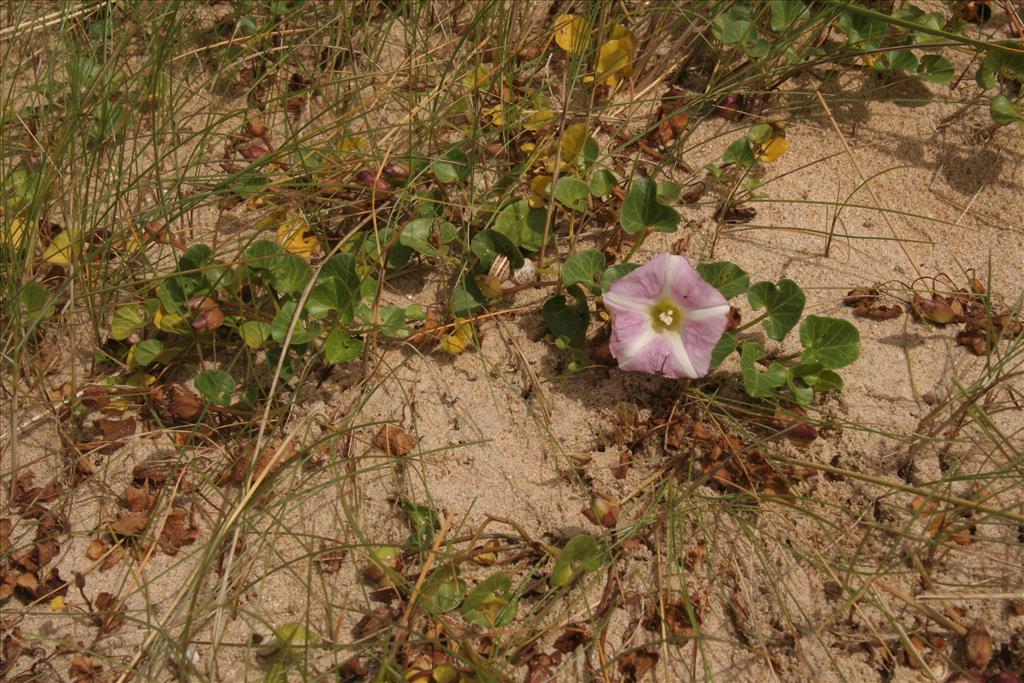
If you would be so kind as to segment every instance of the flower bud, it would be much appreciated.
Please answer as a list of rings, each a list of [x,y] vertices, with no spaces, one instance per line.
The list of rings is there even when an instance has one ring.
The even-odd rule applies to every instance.
[[[603,494],[595,492],[592,497],[590,507],[582,509],[582,514],[590,521],[595,524],[611,528],[615,527],[618,521],[620,515],[621,509],[619,504],[611,498]]]
[[[498,277],[488,274],[476,276],[475,281],[481,292],[487,299],[500,299],[504,294],[502,283]]]

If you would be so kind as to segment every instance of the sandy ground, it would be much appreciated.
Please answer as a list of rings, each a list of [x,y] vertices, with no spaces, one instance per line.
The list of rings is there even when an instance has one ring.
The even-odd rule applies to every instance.
[[[95,530],[118,515],[116,502],[135,465],[158,454],[220,464],[229,456],[213,445],[177,449],[164,435],[136,433],[120,451],[97,458],[98,472],[60,501],[70,523],[55,565],[65,580],[86,571],[85,598],[108,592],[126,598],[128,622],[91,650],[109,671],[133,660],[143,639],[164,628],[173,642],[193,638],[196,663],[205,668],[212,637],[220,641],[220,680],[256,680],[266,675],[251,643],[277,624],[305,621],[327,641],[350,644],[359,618],[377,606],[360,576],[366,545],[400,544],[409,533],[398,501],[429,504],[449,522],[448,539],[469,537],[489,516],[512,519],[533,539],[559,543],[577,533],[599,533],[580,513],[590,487],[629,500],[619,525],[622,543],[616,570],[624,600],[609,615],[605,648],[610,657],[643,646],[660,653],[654,680],[917,681],[928,676],[908,666],[894,621],[913,633],[946,637],[943,655],[962,663],[962,637],[896,598],[896,594],[947,596],[927,603],[962,627],[983,622],[1005,667],[1024,666],[1024,622],[1008,595],[1024,596],[1024,554],[1017,525],[981,517],[971,545],[945,544],[920,567],[929,521],[911,514],[914,496],[850,477],[816,475],[794,485],[795,501],[725,502],[722,490],[676,482],[675,523],[640,533],[653,516],[643,501],[660,466],[688,454],[666,453],[658,436],[645,441],[625,478],[615,476],[620,456],[612,437],[621,403],[635,407],[642,425],[664,420],[681,391],[676,382],[600,368],[567,377],[566,360],[545,338],[539,315],[527,311],[482,323],[480,350],[452,357],[402,346],[383,347],[373,391],[355,385],[357,369],[335,371],[324,383],[303,382],[285,431],[313,451],[311,461],[280,473],[272,496],[244,516],[231,574],[216,573],[218,551],[206,544],[217,511],[230,506],[236,489],[205,486],[180,503],[194,512],[199,538],[172,557],[160,552],[103,570],[85,557]],[[972,110],[940,128],[974,86],[883,85],[855,73],[842,80],[843,102],[832,109],[850,153],[820,109],[788,122],[789,153],[765,169],[764,199],[751,223],[726,228],[713,256],[736,262],[756,279],[792,278],[806,288],[807,312],[853,319],[862,333],[862,358],[843,372],[846,390],[821,402],[822,436],[805,448],[774,444],[785,455],[919,488],[955,470],[951,495],[971,496],[971,476],[1005,468],[1007,475],[992,482],[987,504],[1024,513],[1018,488],[1000,492],[1019,472],[1024,416],[1019,408],[993,417],[1005,440],[1002,451],[969,427],[951,445],[925,440],[908,449],[910,435],[928,433],[930,412],[982,375],[985,362],[955,344],[955,330],[924,326],[906,316],[882,322],[854,319],[840,301],[852,287],[880,283],[896,292],[944,272],[961,287],[973,267],[1004,306],[1019,306],[1024,278],[1024,136],[1010,127],[988,134],[988,112]],[[49,652],[63,640],[91,643],[96,629],[81,612],[83,597],[72,587],[62,612],[15,598],[3,609],[22,612],[21,637]],[[667,645],[641,621],[662,595],[684,590],[704,605],[700,639]],[[604,570],[585,580],[543,619],[553,630],[538,646],[545,651],[567,621],[586,621],[599,605],[606,579]],[[41,482],[62,469],[55,456],[58,427],[44,420],[20,434],[22,454]],[[682,208],[691,261],[704,257],[716,227],[710,203]],[[419,438],[413,452],[397,463],[370,443],[383,422],[395,422]],[[439,297],[438,285],[411,277],[395,283],[389,298],[430,305]],[[598,655],[568,655],[553,680],[599,679]],[[696,169],[720,153],[739,132],[702,147],[685,161]],[[354,547],[329,574],[315,558],[334,545]],[[196,597],[178,590],[197,567],[208,567],[205,587]],[[732,359],[708,382],[734,392],[738,368]],[[505,568],[523,582],[551,566],[522,560]],[[671,248],[681,235],[653,236],[637,260]],[[823,255],[837,196],[853,203],[842,210],[828,256]],[[16,547],[32,538],[35,522],[17,518],[11,538]],[[164,680],[171,676],[165,659],[144,662],[143,677]],[[693,139],[707,139],[733,125],[717,119],[700,125]],[[348,655],[320,652],[309,664],[319,672]],[[318,438],[352,426],[348,450],[336,438],[317,448]],[[509,307],[539,305],[543,295],[524,291]],[[687,563],[676,561],[700,545],[706,548],[703,561]],[[950,668],[929,653],[939,680]],[[471,583],[491,572],[478,568],[465,574]],[[907,105],[927,92],[937,101]],[[348,422],[355,401],[364,400],[354,420]],[[811,90],[818,82],[808,79],[794,87]],[[961,593],[1008,596],[955,598]],[[859,182],[870,177],[873,196]]]

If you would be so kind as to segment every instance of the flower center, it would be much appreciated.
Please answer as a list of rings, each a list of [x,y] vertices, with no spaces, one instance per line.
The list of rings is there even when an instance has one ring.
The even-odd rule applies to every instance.
[[[651,306],[650,311],[653,326],[656,331],[661,332],[679,332],[684,318],[683,310],[671,300],[667,298],[663,298]]]

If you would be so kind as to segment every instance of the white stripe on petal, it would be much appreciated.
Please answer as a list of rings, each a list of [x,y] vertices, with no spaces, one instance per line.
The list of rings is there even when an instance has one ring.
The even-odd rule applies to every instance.
[[[696,378],[699,376],[694,367],[683,343],[681,335],[671,334],[666,336],[668,336],[670,346],[674,356],[681,366],[685,375],[691,378]]]
[[[636,299],[608,292],[604,296],[604,301],[634,312],[650,315],[651,303],[648,299]]]
[[[662,275],[663,279],[662,284],[662,288],[658,298],[671,298],[673,281],[678,261],[670,255],[665,255],[668,260]]]
[[[729,310],[729,304],[706,308],[687,310],[684,315],[684,320],[688,319],[697,321],[702,320],[712,319],[717,317],[721,317],[727,314]]]
[[[651,327],[647,327],[642,333],[638,335],[629,342],[622,355],[619,359],[620,363],[624,363],[629,361],[646,348],[654,339],[657,333]]]

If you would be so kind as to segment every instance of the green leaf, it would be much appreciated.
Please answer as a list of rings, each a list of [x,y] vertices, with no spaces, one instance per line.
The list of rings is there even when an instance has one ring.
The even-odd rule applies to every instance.
[[[800,328],[800,339],[804,349],[801,358],[803,362],[815,362],[827,369],[837,369],[853,363],[859,357],[860,343],[860,335],[856,327],[847,321],[835,318],[810,315],[802,322]]]
[[[285,254],[286,250],[280,245],[275,242],[261,239],[255,241],[245,250],[244,255],[248,266],[255,269],[270,270],[274,257]]]
[[[682,184],[672,181],[659,181],[657,184],[657,200],[664,205],[670,205],[676,203],[679,199],[682,188]]]
[[[410,501],[401,501],[401,508],[408,518],[413,531],[406,545],[416,550],[427,551],[432,546],[435,534],[442,526],[436,513],[431,507],[416,504]]]
[[[462,276],[455,284],[449,303],[449,307],[453,316],[464,317],[470,315],[483,307],[487,299],[480,291],[475,281],[475,275],[480,273],[468,274]]]
[[[748,301],[754,310],[766,309],[768,316],[762,323],[769,338],[780,342],[799,321],[805,304],[805,294],[799,286],[791,280],[784,278],[778,281],[778,286],[769,282],[760,282],[750,287],[747,293]]]
[[[271,263],[271,284],[280,294],[289,294],[303,289],[312,276],[312,271],[308,262],[296,254],[284,254],[274,258]]]
[[[584,345],[587,327],[589,323],[589,309],[585,296],[577,284],[567,290],[576,299],[573,304],[567,303],[566,297],[562,295],[553,296],[544,303],[541,313],[547,327],[556,337],[566,337],[572,347],[580,348]]]
[[[157,290],[157,297],[165,312],[170,313],[181,313],[182,307],[187,301],[189,297],[183,287],[184,279],[179,276],[175,276],[164,280],[159,286]]]
[[[756,156],[750,143],[746,138],[741,138],[732,143],[725,151],[722,158],[724,163],[729,163],[748,168],[753,166],[756,160]]]
[[[164,347],[163,342],[157,339],[149,339],[138,342],[131,348],[131,356],[134,366],[139,367],[144,367],[157,360],[163,351]]]
[[[408,336],[408,331],[405,325],[405,313],[404,309],[393,305],[385,305],[380,310],[381,321],[379,330],[386,336],[399,337],[403,337]]]
[[[714,36],[728,45],[734,45],[751,40],[756,34],[756,28],[751,19],[751,11],[749,5],[739,4],[732,7],[727,11],[719,13],[712,22],[712,31]]]
[[[820,392],[838,390],[842,390],[844,383],[840,375],[831,370],[821,370],[820,372],[807,375],[802,378],[806,383],[816,391]]]
[[[762,122],[751,127],[746,136],[746,138],[752,145],[758,145],[767,141],[772,135],[774,130],[771,125]]]
[[[588,207],[589,203],[590,191],[589,186],[580,179],[569,176],[563,176],[558,179],[554,189],[554,198],[567,207],[575,211],[585,211]]]
[[[717,289],[727,300],[746,292],[749,288],[749,275],[738,266],[730,262],[720,261],[699,263],[696,268],[702,279]]]
[[[270,324],[263,321],[249,320],[244,322],[239,326],[238,331],[240,336],[248,348],[256,349],[261,348],[266,341],[270,338],[271,332],[271,328]]]
[[[604,197],[611,193],[613,189],[618,183],[616,178],[610,170],[602,168],[595,172],[591,180],[589,188],[591,193],[596,197]]]
[[[344,363],[353,360],[361,355],[365,343],[360,339],[351,337],[344,329],[339,328],[332,331],[325,339],[323,350],[325,359],[332,364]]]
[[[864,52],[868,52],[878,49],[888,30],[889,24],[881,19],[846,9],[840,15],[836,23],[839,28],[847,37],[849,46]]]
[[[202,244],[197,244],[188,248],[178,259],[178,271],[188,271],[197,270],[209,263],[213,256],[213,251],[209,246]]]
[[[911,50],[898,50],[888,54],[888,66],[891,71],[901,70],[909,72],[914,72],[918,69],[919,63],[917,58]],[[876,63],[876,66],[883,62],[880,58]]]
[[[599,291],[596,284],[597,276],[604,271],[606,263],[604,254],[597,250],[588,250],[575,253],[568,257],[563,265],[561,272],[562,279],[566,286],[570,286],[581,283],[594,292]]]
[[[498,254],[504,255],[509,261],[510,266],[514,270],[523,267],[524,259],[518,248],[503,234],[494,230],[483,230],[472,238],[470,245],[471,251],[480,259],[481,267],[488,268]]]
[[[439,182],[447,184],[462,181],[468,176],[471,169],[468,157],[459,147],[452,147],[434,162],[431,167],[435,177]]]
[[[560,552],[558,556],[549,579],[551,586],[555,588],[560,588],[569,586],[581,575],[586,572],[593,572],[600,568],[604,560],[604,550],[599,542],[594,537],[582,534],[573,537]]]
[[[801,0],[771,0],[770,4],[771,18],[770,25],[773,31],[782,32],[807,14],[807,8]]]
[[[661,232],[673,232],[677,229],[680,217],[677,211],[658,202],[657,197],[657,186],[653,180],[643,177],[635,177],[632,182],[628,195],[622,205],[620,213],[620,224],[625,233],[636,234],[651,228]]]
[[[953,64],[947,59],[939,55],[925,55],[921,58],[917,73],[922,80],[938,83],[948,83],[955,75]]]
[[[802,406],[808,406],[813,402],[814,396],[814,392],[813,388],[809,387],[801,377],[797,377],[792,371],[788,371],[786,377],[787,384],[791,392],[796,403]]]
[[[145,324],[145,321],[139,312],[138,306],[132,305],[119,307],[115,311],[111,322],[110,331],[110,337],[116,340],[122,340],[126,339],[136,332],[142,330]]]
[[[401,244],[427,256],[445,256],[449,250],[444,246],[452,241],[456,235],[456,227],[449,222],[432,218],[419,218],[409,222],[402,230],[399,239]],[[443,248],[436,247],[431,240],[436,231]]]
[[[514,619],[517,609],[517,601],[511,591],[511,581],[508,575],[504,572],[499,571],[486,579],[475,587],[467,594],[460,611],[465,619],[486,628],[499,628],[505,626]]]
[[[539,251],[543,242],[546,213],[543,209],[530,207],[528,200],[520,200],[504,207],[499,213],[495,221],[494,230],[506,236],[512,243],[521,248],[530,251]]]
[[[434,571],[423,584],[418,605],[431,614],[441,614],[457,608],[462,601],[466,591],[466,583],[459,578],[457,570],[449,564]]]
[[[208,402],[218,405],[227,406],[231,404],[231,398],[235,391],[236,385],[234,378],[227,372],[222,370],[210,370],[199,373],[195,379],[195,387]]]
[[[611,285],[618,279],[639,267],[639,264],[629,263],[621,263],[612,266],[606,269],[601,277],[600,286],[602,292],[607,292]]]
[[[990,112],[994,122],[1001,126],[1009,125],[1015,122],[1024,121],[1024,115],[1017,111],[1012,102],[1006,95],[998,95],[991,100],[990,107]]]
[[[758,342],[748,341],[742,344],[740,362],[744,388],[747,394],[753,397],[758,398],[774,396],[778,388],[786,384],[788,374],[786,368],[777,362],[772,362],[765,373],[757,369],[756,364],[764,355],[763,347]]]
[[[716,369],[736,350],[738,343],[736,337],[726,331],[722,336],[713,350],[709,371]]]
[[[283,304],[270,325],[271,339],[282,345],[297,309],[297,303],[293,301],[288,301]],[[294,346],[309,343],[319,335],[321,329],[319,323],[311,323],[307,324],[300,318],[297,322],[291,338],[290,344]]]

